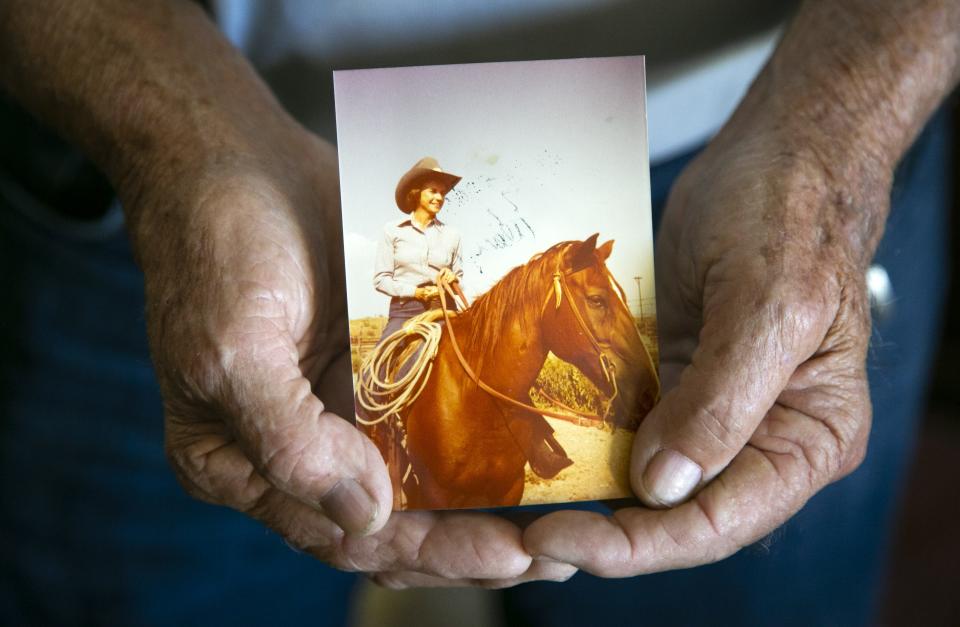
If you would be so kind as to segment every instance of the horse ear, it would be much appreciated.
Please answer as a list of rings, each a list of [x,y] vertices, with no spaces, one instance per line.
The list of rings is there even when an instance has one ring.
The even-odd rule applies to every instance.
[[[596,244],[599,234],[596,233],[591,236],[582,242],[574,242],[567,251],[565,255],[566,270],[572,273],[587,268],[595,262],[596,258],[594,255]]]
[[[604,263],[609,257],[612,251],[614,240],[609,240],[602,245],[596,249],[597,257]]]

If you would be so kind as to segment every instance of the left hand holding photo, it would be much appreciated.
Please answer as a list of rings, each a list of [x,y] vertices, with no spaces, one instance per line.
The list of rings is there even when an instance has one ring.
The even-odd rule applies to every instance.
[[[87,6],[69,2],[41,8],[26,2],[8,7],[4,29],[11,34],[0,76],[12,96],[85,150],[108,175],[123,205],[132,246],[145,278],[148,333],[152,356],[164,399],[166,452],[179,479],[192,496],[245,512],[275,530],[291,544],[338,568],[381,575],[384,584],[398,587],[412,583],[500,586],[535,578],[565,579],[576,569],[536,562],[522,549],[520,528],[498,517],[479,513],[391,514],[392,493],[386,468],[375,446],[343,417],[352,411],[336,156],[333,147],[310,134],[285,113],[247,62],[227,43],[199,7],[188,3],[129,4],[109,1]],[[57,19],[56,37],[49,36],[51,15]]]
[[[375,574],[384,585],[480,585],[497,587],[535,578],[567,578],[574,568],[533,562],[523,549],[518,527],[494,515],[468,513],[391,513],[392,495],[386,469],[374,445],[342,417],[351,411],[344,292],[339,282],[342,253],[336,241],[327,241],[322,233],[335,231],[339,217],[333,148],[309,137],[296,162],[307,165],[299,176],[279,179],[266,172],[222,172],[223,180],[205,179],[196,203],[165,208],[163,196],[150,195],[139,211],[138,249],[148,285],[148,329],[167,411],[167,452],[183,485],[196,498],[237,509],[267,524],[294,546],[338,568]],[[180,253],[172,256],[159,242],[177,240]],[[163,215],[163,226],[152,218]]]

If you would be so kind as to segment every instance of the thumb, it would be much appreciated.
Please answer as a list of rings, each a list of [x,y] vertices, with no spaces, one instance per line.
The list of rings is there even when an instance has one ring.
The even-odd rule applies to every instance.
[[[327,410],[299,368],[294,346],[282,346],[264,355],[262,347],[237,364],[233,395],[238,403],[233,413],[235,434],[241,447],[257,471],[278,490],[313,508],[318,508],[344,531],[358,533],[371,533],[380,529],[386,522],[392,507],[392,490],[385,464],[376,446],[350,423]],[[321,378],[331,378],[330,370],[350,367],[340,359],[332,362]],[[283,358],[271,360],[271,355],[285,354]]]
[[[643,421],[634,440],[631,463],[631,484],[638,498],[650,507],[670,507],[685,500],[698,488],[718,475],[741,451],[789,381],[797,366],[808,359],[818,347],[828,327],[821,304],[804,300],[796,294],[810,294],[810,290],[789,289],[779,284],[758,291],[756,283],[741,280],[736,288],[727,283],[704,304],[702,328],[675,329],[672,337],[664,337],[664,370],[680,370],[679,381]],[[699,330],[699,343],[689,341]],[[695,347],[684,352],[683,346]]]

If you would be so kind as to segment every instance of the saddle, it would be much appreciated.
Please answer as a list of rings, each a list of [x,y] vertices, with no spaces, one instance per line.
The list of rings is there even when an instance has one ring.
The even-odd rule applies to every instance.
[[[446,309],[445,302],[440,309],[431,309],[407,321],[401,329],[386,338],[364,359],[359,372],[357,404],[367,416],[358,416],[358,422],[369,429],[386,429],[385,439],[389,441],[387,456],[395,488],[417,480],[410,464],[402,412],[418,398],[429,379],[442,335],[445,321],[455,316],[457,312]],[[513,411],[508,419],[505,414],[505,426],[537,475],[549,480],[573,463],[554,436],[552,429],[537,409],[505,397],[480,381],[464,360],[451,330],[453,347],[464,368],[480,387],[497,398],[506,400],[534,413]],[[402,477],[398,471],[404,469]]]

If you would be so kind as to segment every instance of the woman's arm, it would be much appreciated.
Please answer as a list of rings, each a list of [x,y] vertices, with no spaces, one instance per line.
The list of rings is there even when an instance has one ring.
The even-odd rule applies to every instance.
[[[385,226],[383,236],[378,244],[374,267],[373,285],[376,290],[388,296],[394,297],[411,298],[416,296],[417,286],[396,280],[394,275],[396,266],[394,254],[395,250],[394,241],[390,231],[390,224]]]
[[[462,279],[463,275],[463,270],[462,263],[463,265],[462,252],[462,238],[459,233],[457,235],[455,247],[454,247],[450,269],[456,277],[458,281]]]

